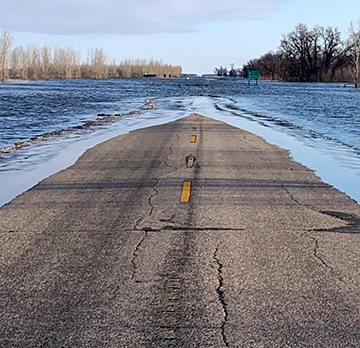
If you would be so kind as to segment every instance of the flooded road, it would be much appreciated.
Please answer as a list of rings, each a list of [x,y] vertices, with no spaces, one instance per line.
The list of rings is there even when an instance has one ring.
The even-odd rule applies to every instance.
[[[352,88],[343,88],[343,84],[314,84],[282,83],[261,81],[258,86],[247,86],[246,81],[211,81],[208,86],[187,86],[180,80],[142,80],[77,81],[45,81],[0,85],[0,148],[12,147],[16,144],[29,141],[31,145],[9,153],[3,153],[0,158],[0,204],[5,203],[19,193],[35,184],[41,179],[71,164],[89,147],[117,135],[150,125],[161,124],[183,117],[188,112],[199,112],[262,136],[268,141],[289,150],[293,158],[313,169],[325,181],[335,186],[360,202],[360,92]],[[92,127],[82,127],[99,119],[98,114],[120,114],[125,116],[112,118],[110,122]],[[139,114],[135,113],[145,106],[147,98],[154,98],[156,109]],[[30,140],[52,132],[62,135],[45,138],[43,142]]]

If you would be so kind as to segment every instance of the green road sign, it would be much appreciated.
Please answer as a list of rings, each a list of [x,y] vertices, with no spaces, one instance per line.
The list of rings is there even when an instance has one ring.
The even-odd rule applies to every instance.
[[[258,70],[248,70],[248,77],[249,81],[251,79],[259,79],[260,75],[260,71]]]

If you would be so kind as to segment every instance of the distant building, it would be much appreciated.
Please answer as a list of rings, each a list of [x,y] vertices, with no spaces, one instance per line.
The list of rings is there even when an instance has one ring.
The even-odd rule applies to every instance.
[[[146,73],[142,76],[145,78],[156,78],[157,77],[156,74],[150,74]]]
[[[196,77],[199,75],[195,74],[189,73],[191,74],[186,73],[182,73],[181,76],[182,77],[184,78],[189,77]]]
[[[210,78],[217,78],[218,77],[217,74],[202,74],[201,77]]]

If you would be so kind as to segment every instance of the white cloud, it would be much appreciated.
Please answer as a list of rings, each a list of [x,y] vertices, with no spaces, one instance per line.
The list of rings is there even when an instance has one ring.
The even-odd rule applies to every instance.
[[[1,0],[1,7],[0,28],[28,32],[60,34],[105,33],[128,34],[171,33],[193,31],[195,26],[203,23],[217,21],[249,20],[258,18],[267,13],[278,10],[283,0],[155,0],[64,0],[60,1],[38,0]]]

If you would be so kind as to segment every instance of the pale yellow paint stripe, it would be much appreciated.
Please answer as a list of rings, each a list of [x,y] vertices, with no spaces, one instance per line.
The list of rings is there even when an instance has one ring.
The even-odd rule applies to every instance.
[[[194,121],[197,122],[199,121],[199,118],[195,118]]]
[[[183,184],[180,200],[180,202],[189,202],[191,191],[191,182],[189,181],[184,181]]]
[[[196,143],[197,137],[196,135],[191,135],[190,142],[192,143]]]

